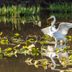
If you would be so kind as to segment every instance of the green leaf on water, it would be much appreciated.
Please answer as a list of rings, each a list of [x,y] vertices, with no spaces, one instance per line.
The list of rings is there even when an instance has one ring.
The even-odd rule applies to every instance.
[[[69,59],[72,60],[72,55],[71,56],[70,54]]]
[[[3,59],[3,54],[0,54],[0,59]]]
[[[43,59],[41,62],[43,68],[46,69],[47,69],[48,61],[47,59]]]
[[[4,32],[0,32],[0,37],[3,33]]]
[[[12,48],[10,47],[7,48],[3,51],[7,52],[12,51]]]
[[[2,50],[0,47],[0,52],[1,54]]]
[[[8,47],[8,48],[4,50],[4,56],[12,57],[14,54],[12,50],[12,48]]]
[[[35,60],[34,65],[37,69],[39,67],[38,64],[38,60]]]
[[[14,35],[15,37],[19,37],[21,35],[19,33],[15,33]]]
[[[8,39],[1,39],[0,42],[0,44],[5,45],[3,44],[8,44],[9,40],[8,42]]]

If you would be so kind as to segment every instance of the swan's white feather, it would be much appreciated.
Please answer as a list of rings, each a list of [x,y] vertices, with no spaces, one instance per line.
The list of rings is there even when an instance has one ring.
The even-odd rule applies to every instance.
[[[72,29],[72,23],[65,22],[61,22],[63,23],[60,23],[58,28],[57,31],[64,35],[66,35],[68,32],[71,27]]]

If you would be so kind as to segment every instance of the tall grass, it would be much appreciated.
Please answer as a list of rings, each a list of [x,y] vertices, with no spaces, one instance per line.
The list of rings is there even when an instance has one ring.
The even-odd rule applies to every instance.
[[[25,7],[24,7],[20,5],[16,6],[12,5],[13,6],[8,7],[10,6],[5,7],[7,6],[0,7],[0,15],[9,15],[7,16],[20,15],[22,13],[27,15],[31,15],[38,14],[40,10],[40,6],[35,7],[37,6]]]
[[[35,23],[40,21],[40,17],[37,15],[30,15],[32,16],[27,16],[19,17],[11,16],[13,17],[1,16],[0,17],[0,23],[3,22],[4,24],[11,23],[12,25],[12,30],[17,29],[17,30],[21,30],[21,25],[20,27],[21,24],[32,23],[35,25],[37,25],[37,23]]]
[[[68,3],[64,2],[65,3],[60,3],[56,2],[58,3],[49,4],[49,8],[47,9],[54,11],[60,11],[63,12],[61,11],[67,12],[68,11],[72,12],[72,3]]]

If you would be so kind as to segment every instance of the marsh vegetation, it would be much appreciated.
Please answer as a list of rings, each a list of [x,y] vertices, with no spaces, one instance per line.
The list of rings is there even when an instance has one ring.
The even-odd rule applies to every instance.
[[[38,5],[30,6],[26,7],[28,6],[18,5],[19,6],[14,5],[8,6],[2,5],[4,6],[0,7],[0,57],[1,63],[2,61],[4,62],[10,60],[12,64],[13,61],[17,62],[16,61],[20,60],[21,63],[26,63],[26,64],[31,66],[32,65],[36,67],[37,68],[42,67],[42,69],[50,69],[51,65],[52,66],[51,61],[48,57],[48,59],[45,57],[44,57],[42,53],[42,49],[46,50],[46,47],[48,43],[54,41],[54,39],[49,36],[45,35],[43,35],[42,31],[41,33],[41,28],[48,26],[49,26],[50,22],[48,23],[47,24],[47,19],[50,15],[54,15],[56,16],[58,20],[57,22],[67,21],[72,22],[72,15],[71,17],[72,13],[71,14],[72,10],[72,4],[70,3],[60,3],[56,2],[58,3],[47,4],[49,5],[45,8],[39,4]],[[63,49],[65,50],[63,51],[68,51],[69,55],[69,57],[70,63],[68,64],[65,62],[65,58],[62,59],[63,63],[68,65],[67,69],[63,72],[69,72],[68,69],[72,67],[72,43],[71,45],[72,41],[72,33],[70,30],[69,33],[67,36],[68,41],[67,42],[67,47]],[[66,69],[64,68],[59,64],[58,63],[59,67],[57,67],[61,70],[62,70]],[[41,23],[41,27],[38,26],[38,22],[40,21]],[[6,71],[1,70],[4,72]],[[59,25],[57,24],[56,24],[57,26]],[[58,50],[55,51],[58,52]],[[0,64],[2,65],[2,63]],[[17,72],[19,72],[18,70]],[[22,70],[21,72],[23,72]]]

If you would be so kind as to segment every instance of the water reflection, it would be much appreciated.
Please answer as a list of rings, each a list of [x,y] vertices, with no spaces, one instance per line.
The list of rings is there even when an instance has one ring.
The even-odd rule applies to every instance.
[[[72,18],[72,13],[68,13],[58,12],[59,13],[55,12],[51,12],[50,15],[53,15],[57,17],[57,19],[61,20],[65,20],[63,21],[67,20],[71,20]]]
[[[7,25],[9,23],[13,24],[12,25],[12,28],[16,27],[15,28],[20,30],[21,29],[20,26],[22,24],[33,22],[32,23],[34,22],[34,24],[37,20],[37,22],[40,21],[44,21],[44,23],[41,23],[45,25],[46,24],[46,20],[44,19],[47,19],[49,15],[54,15],[58,18],[57,19],[64,21],[71,20],[72,19],[71,14],[72,16],[72,13],[62,12],[58,12],[58,13],[53,11],[49,12],[49,10],[46,15],[43,11],[43,14],[41,11],[41,17],[39,14],[35,14],[38,13],[40,11],[38,7],[36,11],[35,7],[32,8],[28,7],[30,8],[26,7],[28,8],[24,8],[20,6],[17,7],[17,8],[14,6],[11,7],[13,8],[8,7],[4,7],[1,9],[0,7],[0,15],[1,13],[0,19],[0,23],[2,23],[2,22]],[[37,69],[32,66],[29,67],[29,66],[25,64],[22,60],[23,60],[26,58],[24,57],[25,58],[20,57],[12,59],[10,57],[10,60],[4,60],[0,61],[0,71],[3,72],[25,72],[23,71],[28,72],[36,72],[34,71],[39,72],[41,72],[39,71],[43,72],[43,69],[42,68],[38,69]],[[33,34],[33,30],[32,28],[32,32]],[[39,30],[35,30],[36,32]],[[26,13],[28,14],[23,14]],[[29,30],[28,28],[28,30],[27,33]],[[26,33],[25,34],[26,36]],[[17,61],[14,61],[15,60]]]
[[[21,27],[21,24],[30,23],[34,23],[32,24],[39,25],[37,24],[40,20],[40,17],[37,15],[31,15],[29,16],[19,17],[11,16],[13,17],[0,16],[0,23],[2,23],[6,24],[11,23],[12,24],[12,28],[14,28],[20,30],[21,29],[20,25]]]

